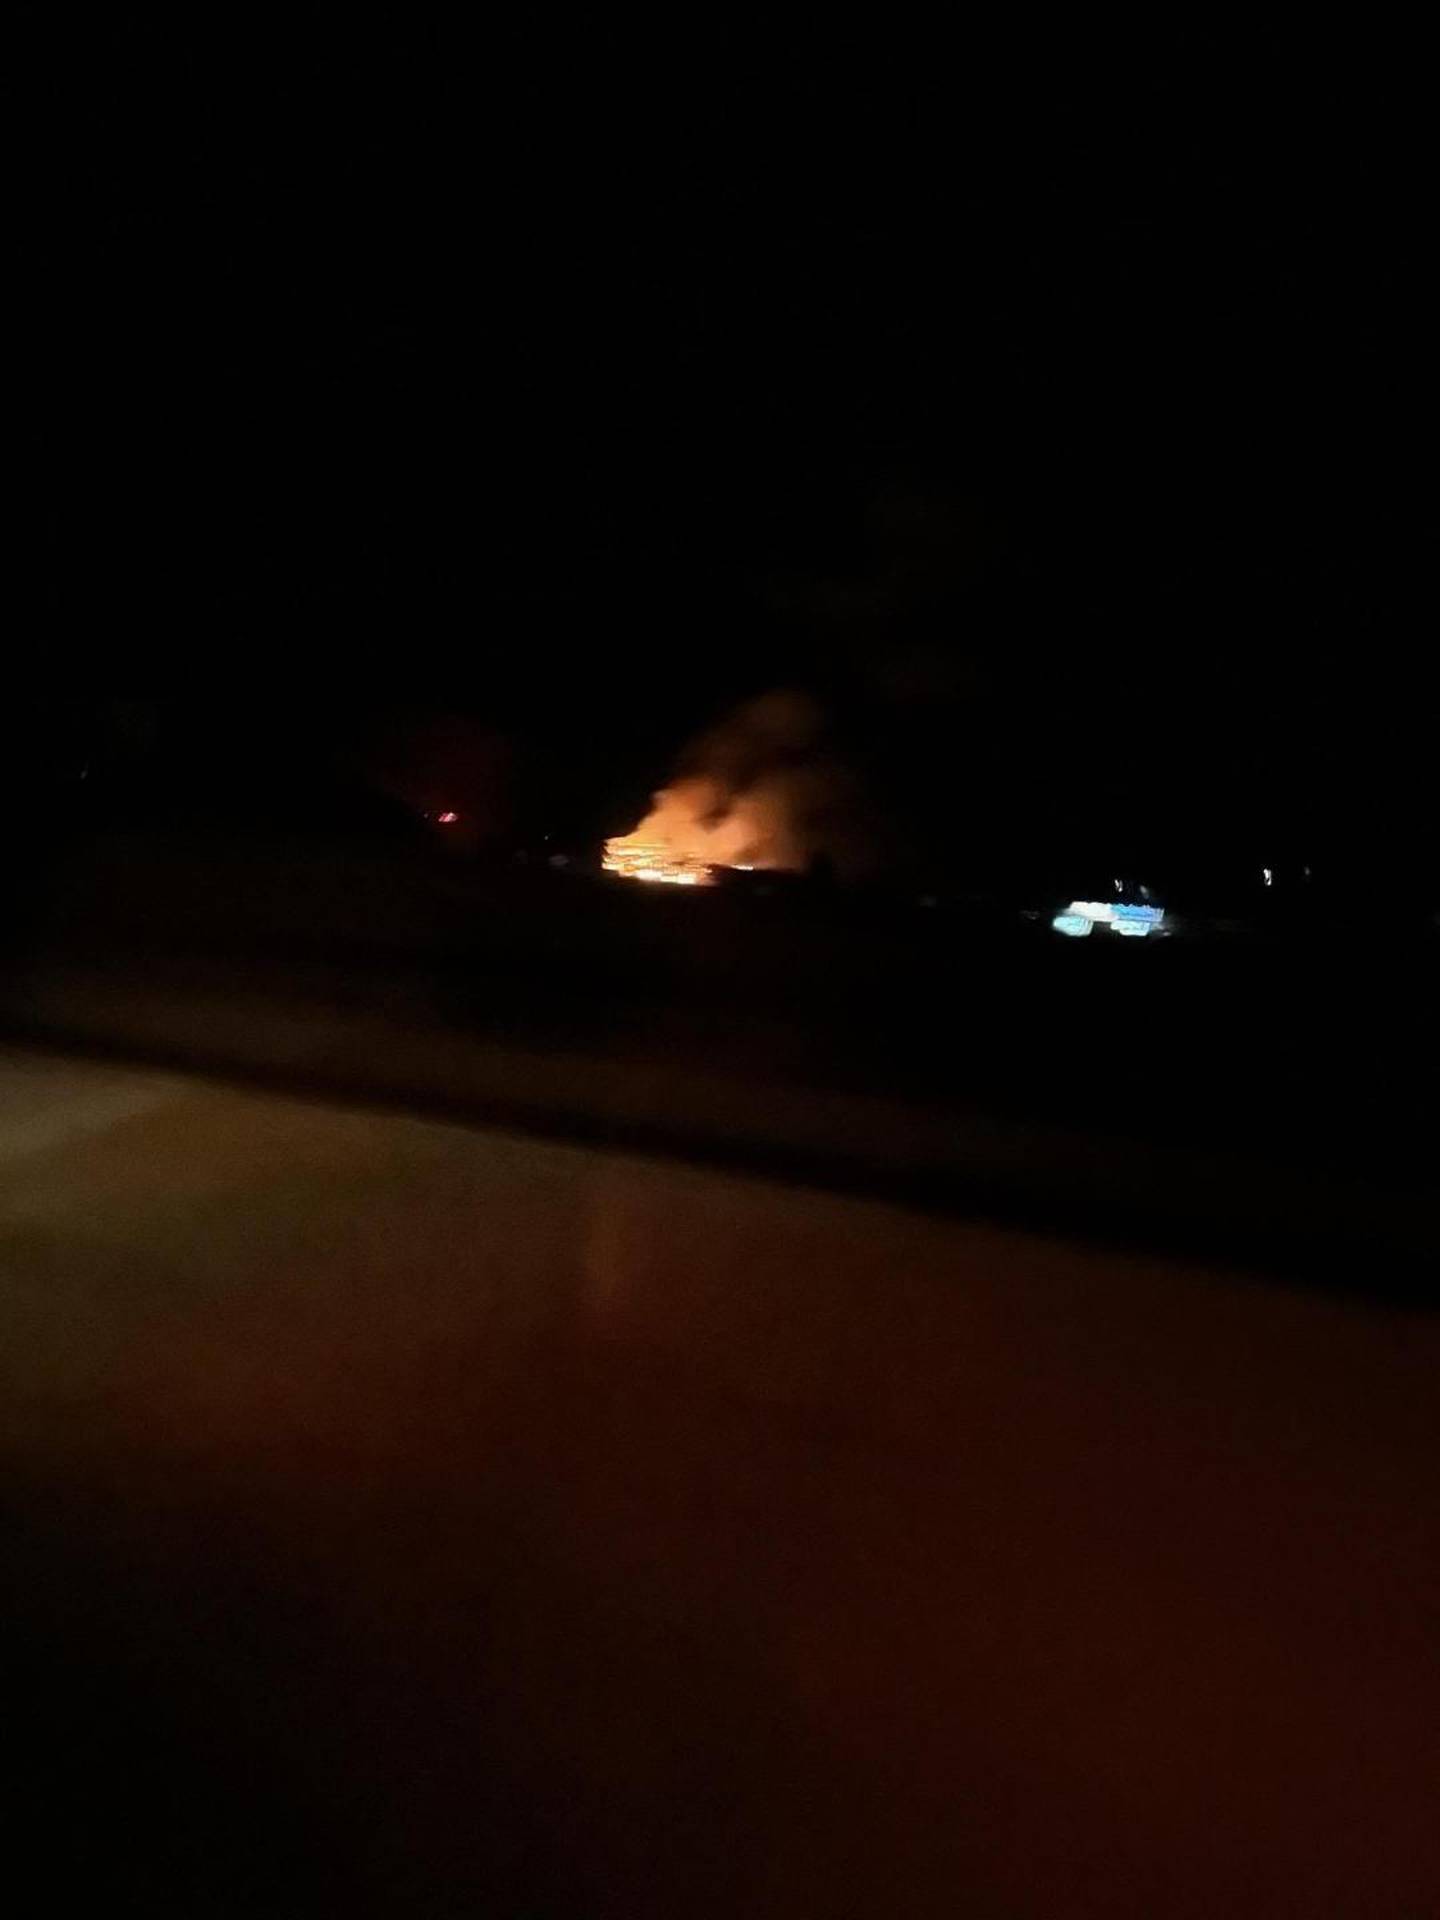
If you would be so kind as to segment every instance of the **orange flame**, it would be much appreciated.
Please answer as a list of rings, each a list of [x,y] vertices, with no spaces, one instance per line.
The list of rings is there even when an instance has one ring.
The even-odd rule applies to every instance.
[[[680,779],[657,795],[652,810],[632,833],[606,841],[602,864],[608,871],[644,881],[696,886],[714,885],[716,867],[746,869],[787,865],[779,824],[761,792],[749,792],[728,798],[718,783],[704,777]]]

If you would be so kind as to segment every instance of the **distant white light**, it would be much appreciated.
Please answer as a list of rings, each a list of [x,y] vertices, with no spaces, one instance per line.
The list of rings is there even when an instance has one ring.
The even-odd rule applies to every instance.
[[[1274,873],[1273,869],[1265,866],[1262,870],[1263,882],[1267,888],[1273,885]]]
[[[1111,930],[1120,934],[1144,936],[1164,925],[1164,909],[1158,907],[1122,904],[1117,903],[1111,913]]]
[[[1098,925],[1108,926],[1113,933],[1124,937],[1143,937],[1163,927],[1165,916],[1163,908],[1117,902],[1076,900],[1052,920],[1052,928],[1076,938]],[[1084,922],[1083,929],[1079,926],[1074,922]]]

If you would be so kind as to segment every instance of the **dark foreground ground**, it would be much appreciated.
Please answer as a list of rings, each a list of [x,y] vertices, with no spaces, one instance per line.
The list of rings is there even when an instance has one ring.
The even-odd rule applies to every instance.
[[[193,1916],[557,1914],[1197,1919],[1241,1915],[1411,1920],[1440,1906],[1437,1319],[1205,1269],[629,1156],[10,1051],[0,1066],[0,1509],[3,1513],[7,1867],[58,1909]]]
[[[268,838],[199,833],[106,833],[34,854],[25,886],[8,891],[0,917],[0,972],[76,955],[102,960],[115,976],[217,964],[357,1002],[378,995],[461,1028],[513,1041],[712,1058],[722,1049],[750,1074],[888,1090],[934,1103],[962,1099],[1066,1124],[1211,1134],[1314,1153],[1405,1160],[1411,1103],[1440,1095],[1440,1015],[1432,988],[1440,958],[1440,926],[1416,899],[1357,891],[1310,902],[1280,900],[1245,921],[1182,915],[1176,941],[1063,940],[1012,902],[956,895],[923,907],[914,893],[826,889],[752,876],[741,890],[691,891],[439,858],[436,849],[295,835]]]
[[[1292,1272],[1305,1282],[1434,1302],[1440,1258],[1433,1208],[1434,1114],[1440,1110],[1440,928],[1404,896],[1305,904],[1280,898],[1248,924],[1186,920],[1174,941],[1065,940],[1003,903],[796,886],[699,893],[441,857],[437,848],[320,836],[201,832],[97,833],[35,853],[0,913],[0,1033],[227,1074],[651,1151],[674,1151],[946,1209]]]

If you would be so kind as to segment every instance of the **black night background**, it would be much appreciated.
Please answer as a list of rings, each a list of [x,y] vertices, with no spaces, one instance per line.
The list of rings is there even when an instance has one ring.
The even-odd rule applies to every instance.
[[[1440,845],[1418,290],[1432,225],[1401,46],[1343,29],[955,15],[941,31],[673,10],[666,20],[300,7],[15,13],[7,293],[12,491],[0,756],[0,1732],[12,1874],[78,1911],[226,1920],[475,1915],[642,1920],[1408,1920],[1440,1910],[1436,1538]]]
[[[156,703],[172,743],[329,754],[397,705],[474,714],[514,743],[525,807],[572,828],[620,824],[689,734],[743,697],[797,684],[821,699],[902,843],[986,869],[1031,857],[1054,818],[1223,854],[1250,867],[1281,857],[1433,884],[1431,716],[1406,687],[1417,635],[1401,587],[1411,482],[1400,162],[1366,78],[1259,36],[1239,61],[1191,29],[1156,30],[1145,46],[1068,43],[1021,51],[978,33],[935,46],[686,27],[462,35],[301,16],[280,36],[122,20],[72,39],[39,94],[22,195],[29,263],[18,292],[23,531],[14,633],[17,680],[73,727],[106,695]]]

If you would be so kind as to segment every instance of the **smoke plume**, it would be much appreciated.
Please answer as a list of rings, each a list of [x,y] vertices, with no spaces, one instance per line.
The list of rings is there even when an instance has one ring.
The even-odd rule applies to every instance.
[[[692,741],[679,757],[674,779],[654,797],[653,809],[632,833],[607,843],[607,864],[645,879],[698,879],[706,866],[801,871],[822,862],[849,878],[863,872],[869,860],[854,778],[829,744],[824,713],[810,695],[781,689],[752,699]]]

